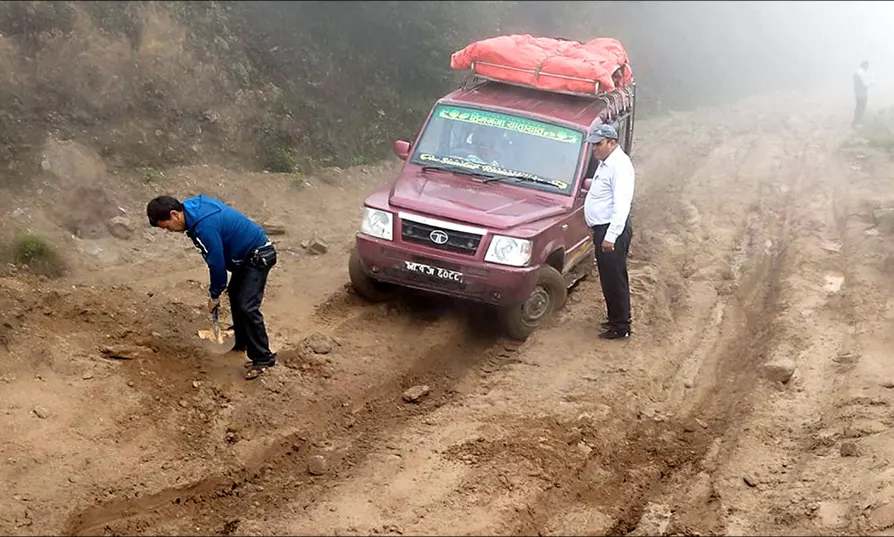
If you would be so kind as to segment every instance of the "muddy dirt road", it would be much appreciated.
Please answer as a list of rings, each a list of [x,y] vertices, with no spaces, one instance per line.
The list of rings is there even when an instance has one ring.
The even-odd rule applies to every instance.
[[[5,410],[1,478],[9,490],[0,500],[0,532],[15,534],[204,534],[243,535],[330,534],[702,534],[886,534],[894,524],[894,420],[893,303],[894,201],[891,160],[859,142],[832,134],[849,118],[821,100],[782,94],[726,107],[640,121],[634,158],[638,176],[631,258],[635,335],[626,342],[604,342],[594,338],[604,310],[596,276],[575,287],[560,316],[522,345],[499,338],[480,311],[448,301],[415,295],[386,306],[365,304],[347,289],[346,260],[362,196],[393,173],[393,165],[313,179],[297,188],[292,178],[197,168],[170,174],[161,185],[132,185],[125,211],[138,212],[145,197],[189,179],[191,187],[230,199],[254,216],[286,222],[280,265],[272,275],[265,311],[282,365],[252,384],[241,380],[241,357],[204,355],[191,336],[201,324],[205,268],[184,241],[140,229],[129,242],[100,237],[85,247],[83,268],[62,283],[20,277],[0,279],[0,389]],[[313,257],[299,245],[314,236],[325,238],[329,253]],[[413,403],[403,400],[405,390],[427,385],[427,393]]]

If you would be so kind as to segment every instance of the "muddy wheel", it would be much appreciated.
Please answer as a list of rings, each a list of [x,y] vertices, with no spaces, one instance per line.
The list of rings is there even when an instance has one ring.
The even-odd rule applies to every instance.
[[[563,307],[567,296],[567,288],[563,277],[560,272],[548,265],[544,265],[540,269],[537,283],[531,295],[526,302],[519,306],[504,309],[501,313],[503,329],[510,338],[518,340],[524,340],[551,317],[553,313]]]
[[[357,248],[356,247],[351,250],[349,261],[349,275],[352,286],[359,296],[371,302],[383,302],[392,300],[399,294],[400,288],[394,285],[378,281],[368,275],[364,268]]]

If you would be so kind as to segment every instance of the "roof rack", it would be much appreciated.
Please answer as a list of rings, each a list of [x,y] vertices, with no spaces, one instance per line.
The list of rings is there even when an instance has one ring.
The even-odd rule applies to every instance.
[[[591,79],[561,74],[545,72],[537,69],[527,69],[505,65],[475,60],[471,62],[470,71],[466,79],[467,80],[476,78],[499,83],[554,93],[558,93],[588,98],[598,98],[602,95],[609,93],[614,90],[600,91],[600,83],[595,79]],[[505,80],[486,76],[479,73],[476,68],[477,65],[496,67],[515,71],[530,74],[535,80],[541,76],[545,76],[593,84],[594,92],[577,92],[565,90],[551,89],[546,89],[538,87],[532,84],[526,84],[519,82]],[[626,67],[626,63],[616,69],[613,75]],[[624,89],[626,86],[614,89]]]
[[[474,61],[470,70],[459,87],[467,90],[479,85],[490,82],[550,93],[562,94],[602,101],[606,106],[606,112],[607,118],[612,118],[627,111],[632,106],[635,99],[636,85],[635,80],[629,84],[606,91],[599,92],[599,81],[565,75],[546,73],[485,62]],[[475,69],[475,64],[487,65],[511,69],[536,75],[542,74],[592,83],[598,92],[593,93],[576,92],[563,90],[540,88],[534,85],[505,80],[491,77],[477,73]],[[623,69],[626,65],[620,66],[617,70]]]

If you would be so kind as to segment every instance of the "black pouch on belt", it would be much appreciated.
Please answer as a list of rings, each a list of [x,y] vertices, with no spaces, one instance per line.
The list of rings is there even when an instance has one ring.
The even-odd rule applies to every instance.
[[[277,256],[276,251],[273,245],[269,244],[258,248],[252,251],[247,260],[249,265],[255,268],[262,269],[268,269],[273,267],[277,261]]]

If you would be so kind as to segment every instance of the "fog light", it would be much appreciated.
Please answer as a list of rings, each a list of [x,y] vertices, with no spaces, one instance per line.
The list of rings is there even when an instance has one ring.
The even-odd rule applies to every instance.
[[[378,273],[380,269],[379,268],[378,266],[373,265],[370,270],[371,270],[372,273]]]

